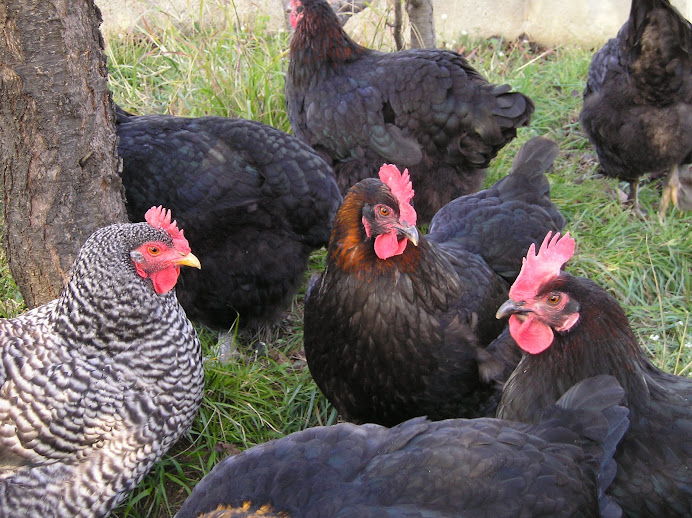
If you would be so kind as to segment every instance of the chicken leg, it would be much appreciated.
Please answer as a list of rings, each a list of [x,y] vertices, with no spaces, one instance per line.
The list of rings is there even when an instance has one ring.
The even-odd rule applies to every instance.
[[[669,204],[671,203],[680,210],[692,210],[692,168],[688,165],[683,166],[675,165],[666,179],[659,206],[659,219],[662,223]]]

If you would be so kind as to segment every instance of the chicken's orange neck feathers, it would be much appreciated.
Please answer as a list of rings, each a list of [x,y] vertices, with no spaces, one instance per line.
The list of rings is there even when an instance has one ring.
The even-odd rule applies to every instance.
[[[359,191],[357,185],[345,198],[336,216],[328,247],[328,258],[330,263],[348,274],[357,276],[362,279],[372,275],[386,275],[398,271],[402,273],[408,273],[416,270],[421,259],[421,250],[426,247],[422,236],[418,246],[407,246],[403,253],[384,260],[378,258],[374,250],[374,238],[367,236],[362,223],[362,211],[364,203],[363,192]]]

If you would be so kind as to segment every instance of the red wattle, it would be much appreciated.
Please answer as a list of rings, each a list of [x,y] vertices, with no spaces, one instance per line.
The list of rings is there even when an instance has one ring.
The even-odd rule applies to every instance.
[[[166,269],[151,274],[151,279],[156,293],[163,294],[168,292],[173,289],[178,279],[180,271],[178,266],[173,266]]]
[[[375,239],[374,247],[377,257],[384,260],[396,255],[399,255],[403,253],[407,245],[407,239],[399,240],[396,229],[386,234],[378,235]]]
[[[554,337],[553,330],[547,325],[539,320],[532,314],[527,314],[522,317],[523,321],[515,315],[511,315],[509,319],[509,327],[510,333],[521,349],[531,354],[538,354],[544,351],[552,344]]]

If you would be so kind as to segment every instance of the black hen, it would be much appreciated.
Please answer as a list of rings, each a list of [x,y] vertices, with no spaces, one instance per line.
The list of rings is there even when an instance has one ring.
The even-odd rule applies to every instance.
[[[596,150],[602,167],[606,175],[628,181],[630,185],[629,197],[635,208],[639,212],[638,187],[640,177],[646,173],[671,170],[661,202],[661,215],[671,199],[677,206],[679,197],[687,199],[692,190],[679,180],[680,166],[692,162],[692,25],[666,0],[632,0],[630,16],[617,35],[595,54],[590,68],[584,96],[584,105],[580,116],[583,129]]]
[[[334,216],[341,200],[331,169],[312,149],[295,138],[259,122],[221,117],[186,118],[160,115],[134,116],[117,109],[118,151],[123,160],[123,178],[129,215],[135,221],[152,204],[162,204],[173,210],[177,219],[189,232],[191,244],[204,264],[204,273],[183,271],[177,289],[178,299],[191,319],[219,329],[229,329],[239,316],[241,326],[255,328],[276,318],[302,281],[309,253],[327,243]]]
[[[408,168],[417,191],[416,209],[422,222],[428,222],[439,208],[456,197],[480,190],[485,174],[484,169],[501,148],[514,138],[518,127],[528,125],[534,106],[531,100],[522,94],[510,91],[510,85],[491,85],[458,53],[436,49],[421,49],[387,53],[378,52],[358,45],[344,32],[336,15],[325,0],[292,0],[291,19],[295,29],[290,48],[290,60],[285,89],[287,113],[295,134],[330,159],[342,193],[363,178],[375,177],[383,162]]]
[[[503,326],[494,317],[521,265],[521,259],[531,243],[541,240],[548,229],[561,229],[565,221],[549,198],[549,183],[543,173],[550,167],[558,152],[557,144],[538,136],[527,143],[517,155],[511,173],[487,190],[452,201],[434,217],[428,236],[418,236],[415,225],[416,214],[409,202],[413,194],[410,183],[392,166],[383,166],[380,176],[384,180],[364,179],[350,190],[337,214],[329,244],[325,271],[309,292],[305,309],[304,346],[309,367],[315,382],[346,420],[392,425],[424,414],[433,419],[494,415],[501,385],[519,360],[519,353],[500,348],[497,356],[485,349],[501,332]]]
[[[625,405],[629,407],[631,426],[614,455],[619,469],[609,492],[629,517],[692,517],[692,379],[664,373],[652,365],[633,334],[623,310],[611,295],[592,281],[559,271],[574,251],[574,241],[567,237],[548,237],[538,254],[531,250],[520,275],[510,290],[510,299],[498,311],[498,317],[510,315],[509,328],[518,345],[527,352],[506,384],[498,412],[498,417],[527,422],[539,422],[544,407],[558,400],[572,384],[596,375],[607,374],[614,375],[625,390]]]
[[[272,516],[313,518],[336,517],[494,517],[619,517],[619,508],[603,495],[617,468],[610,458],[627,425],[627,409],[618,405],[623,391],[611,376],[601,376],[576,385],[559,403],[547,409],[539,425],[527,425],[494,419],[430,421],[418,417],[391,429],[371,424],[359,426],[345,423],[329,427],[311,428],[253,448],[223,461],[197,485],[176,518],[196,518],[221,506],[242,509],[243,515],[220,510],[208,517],[265,516],[250,512],[261,507]]]

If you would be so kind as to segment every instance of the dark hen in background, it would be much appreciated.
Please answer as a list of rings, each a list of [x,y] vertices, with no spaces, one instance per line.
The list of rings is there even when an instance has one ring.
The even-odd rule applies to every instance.
[[[627,426],[627,409],[619,405],[623,391],[611,376],[601,376],[576,385],[559,403],[547,409],[540,424],[528,425],[494,419],[430,421],[418,417],[391,429],[371,424],[359,426],[344,423],[329,427],[311,428],[255,447],[222,461],[196,486],[176,518],[197,518],[222,506],[241,509],[238,514],[222,510],[202,517],[227,518],[234,516],[277,516],[297,518],[356,517],[368,518],[395,517],[468,517],[509,518],[524,517],[619,517],[619,508],[603,494],[615,474],[616,466],[610,457]]]
[[[512,342],[489,350],[485,348],[501,333],[504,325],[495,319],[496,310],[504,300],[529,245],[542,239],[547,231],[562,228],[565,221],[550,199],[548,181],[544,174],[558,154],[558,145],[538,136],[527,143],[517,155],[510,174],[485,191],[462,197],[443,207],[433,219],[428,236],[419,236],[415,226],[417,216],[410,203],[413,191],[406,175],[401,176],[394,166],[383,166],[379,179],[365,179],[350,189],[336,217],[328,248],[325,272],[310,288],[306,301],[304,323],[304,347],[310,371],[320,389],[345,419],[360,423],[371,422],[391,426],[413,417],[424,415],[433,418],[494,416],[502,384],[519,360],[519,351]]]
[[[556,401],[576,382],[602,374],[614,375],[625,390],[625,405],[629,407],[631,426],[614,454],[619,468],[609,492],[629,517],[692,517],[692,379],[665,373],[654,366],[640,346],[621,307],[608,292],[590,280],[561,272],[561,268],[574,252],[574,241],[566,235],[561,238],[548,236],[538,254],[530,250],[521,272],[509,293],[511,298],[498,310],[498,316],[510,316],[509,328],[518,345],[527,353],[506,384],[497,417],[526,422],[540,422],[542,409]]]
[[[528,125],[534,106],[530,99],[522,94],[510,91],[510,85],[491,85],[458,53],[436,49],[422,49],[383,53],[358,45],[344,32],[336,15],[325,0],[292,0],[291,20],[295,28],[290,47],[290,60],[285,89],[287,112],[295,135],[330,159],[342,193],[363,178],[375,177],[384,162],[408,169],[417,191],[416,208],[422,223],[427,223],[443,205],[459,196],[479,191],[485,176],[485,169],[501,148],[514,138],[518,127]]]
[[[286,307],[303,278],[310,252],[326,244],[341,197],[330,168],[315,151],[295,138],[259,122],[221,117],[186,118],[162,115],[133,116],[117,108],[118,151],[123,160],[123,180],[130,219],[141,218],[142,209],[155,203],[171,207],[180,223],[189,232],[191,245],[204,264],[204,272],[183,271],[177,289],[178,298],[191,319],[217,329],[229,329],[239,316],[241,328],[255,328],[275,320]]]
[[[692,173],[686,164],[692,163],[692,25],[666,0],[632,0],[630,16],[617,35],[595,54],[590,67],[582,111],[580,116],[583,129],[596,150],[601,165],[606,175],[628,181],[630,185],[629,198],[636,211],[640,211],[638,200],[638,186],[641,176],[647,173],[668,172],[659,212],[663,215],[670,201],[681,208],[692,209]]]
[[[174,289],[181,265],[200,267],[183,234],[171,219],[169,212],[155,207],[146,213],[146,223],[112,225],[95,231],[80,249],[61,297],[13,319],[0,319],[0,517],[83,518],[105,516],[132,491],[148,471],[190,427],[202,400],[204,382],[201,347],[194,329],[176,299]]]

